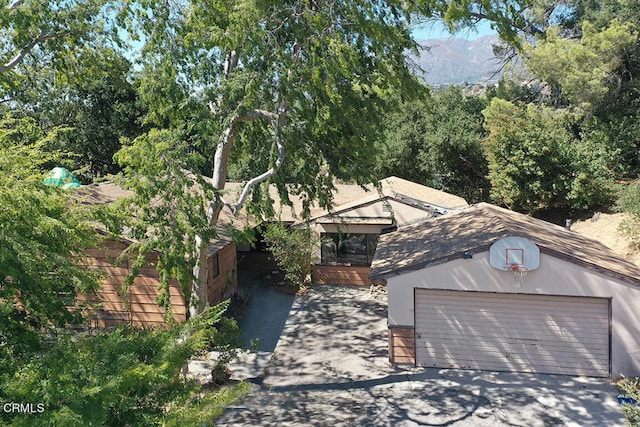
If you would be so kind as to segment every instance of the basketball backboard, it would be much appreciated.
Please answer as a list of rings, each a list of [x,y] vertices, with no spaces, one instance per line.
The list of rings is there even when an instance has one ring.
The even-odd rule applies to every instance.
[[[510,236],[498,240],[491,245],[490,250],[490,265],[494,268],[504,271],[514,271],[514,267],[523,267],[527,270],[534,270],[540,267],[540,250],[535,244],[525,237],[515,236]]]

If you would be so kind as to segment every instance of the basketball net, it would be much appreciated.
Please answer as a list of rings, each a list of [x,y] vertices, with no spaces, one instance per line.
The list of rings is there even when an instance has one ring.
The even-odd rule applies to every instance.
[[[508,266],[508,269],[514,274],[514,279],[515,287],[519,289],[523,287],[524,283],[524,279],[527,273],[528,273],[528,269],[524,265],[518,264],[513,264]]]

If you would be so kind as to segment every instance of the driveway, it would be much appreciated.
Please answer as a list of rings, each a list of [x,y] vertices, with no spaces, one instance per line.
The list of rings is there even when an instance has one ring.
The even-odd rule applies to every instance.
[[[249,380],[253,382],[252,391],[241,401],[228,409],[215,425],[226,426],[414,426],[422,425],[454,426],[548,426],[563,425],[586,426],[624,426],[624,417],[617,401],[615,388],[606,380],[550,375],[514,374],[494,372],[391,367],[387,358],[386,295],[370,295],[369,288],[316,285],[310,294],[294,300],[280,338],[262,376]]]

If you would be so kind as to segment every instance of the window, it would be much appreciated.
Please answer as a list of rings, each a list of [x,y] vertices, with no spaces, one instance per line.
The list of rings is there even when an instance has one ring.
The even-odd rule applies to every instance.
[[[376,234],[323,233],[321,236],[321,262],[324,264],[337,264],[370,265],[374,255],[378,238]]]

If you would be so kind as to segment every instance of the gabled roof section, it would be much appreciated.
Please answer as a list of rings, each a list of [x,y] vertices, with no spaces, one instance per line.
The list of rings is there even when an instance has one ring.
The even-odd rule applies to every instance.
[[[393,176],[380,180],[381,190],[379,191],[373,187],[369,193],[362,197],[348,201],[347,203],[341,204],[336,203],[334,209],[330,212],[325,210],[313,215],[309,220],[316,221],[324,217],[328,218],[335,217],[354,209],[370,205],[385,199],[392,199],[404,204],[423,210],[431,212],[435,211],[441,214],[468,206],[466,200],[461,197]]]
[[[403,179],[393,176],[381,180],[382,189],[384,194],[400,200],[405,199],[409,199],[425,203],[436,209],[438,208],[449,211],[458,209],[469,206],[464,198],[439,190]]]
[[[303,199],[299,196],[290,193],[289,198],[292,203],[292,207],[282,203],[275,185],[269,185],[269,196],[274,202],[273,206],[276,213],[280,215],[280,221],[292,223],[301,220],[301,214],[303,210]],[[374,187],[370,185],[363,188],[359,185],[345,184],[334,184],[335,190],[333,193],[333,205],[337,206],[357,200],[376,192]],[[235,200],[242,191],[245,183],[235,182],[226,182],[224,190],[228,195],[228,200]],[[310,215],[313,217],[325,211],[316,205],[312,205]]]
[[[509,236],[519,236],[526,237],[539,246],[542,252],[601,272],[640,286],[640,268],[619,256],[603,244],[556,225],[515,212],[486,203],[481,203],[421,223],[402,228],[395,232],[380,237],[371,269],[370,277],[375,280],[420,269],[459,258],[466,252],[482,252],[488,250],[491,244],[501,238]]]

